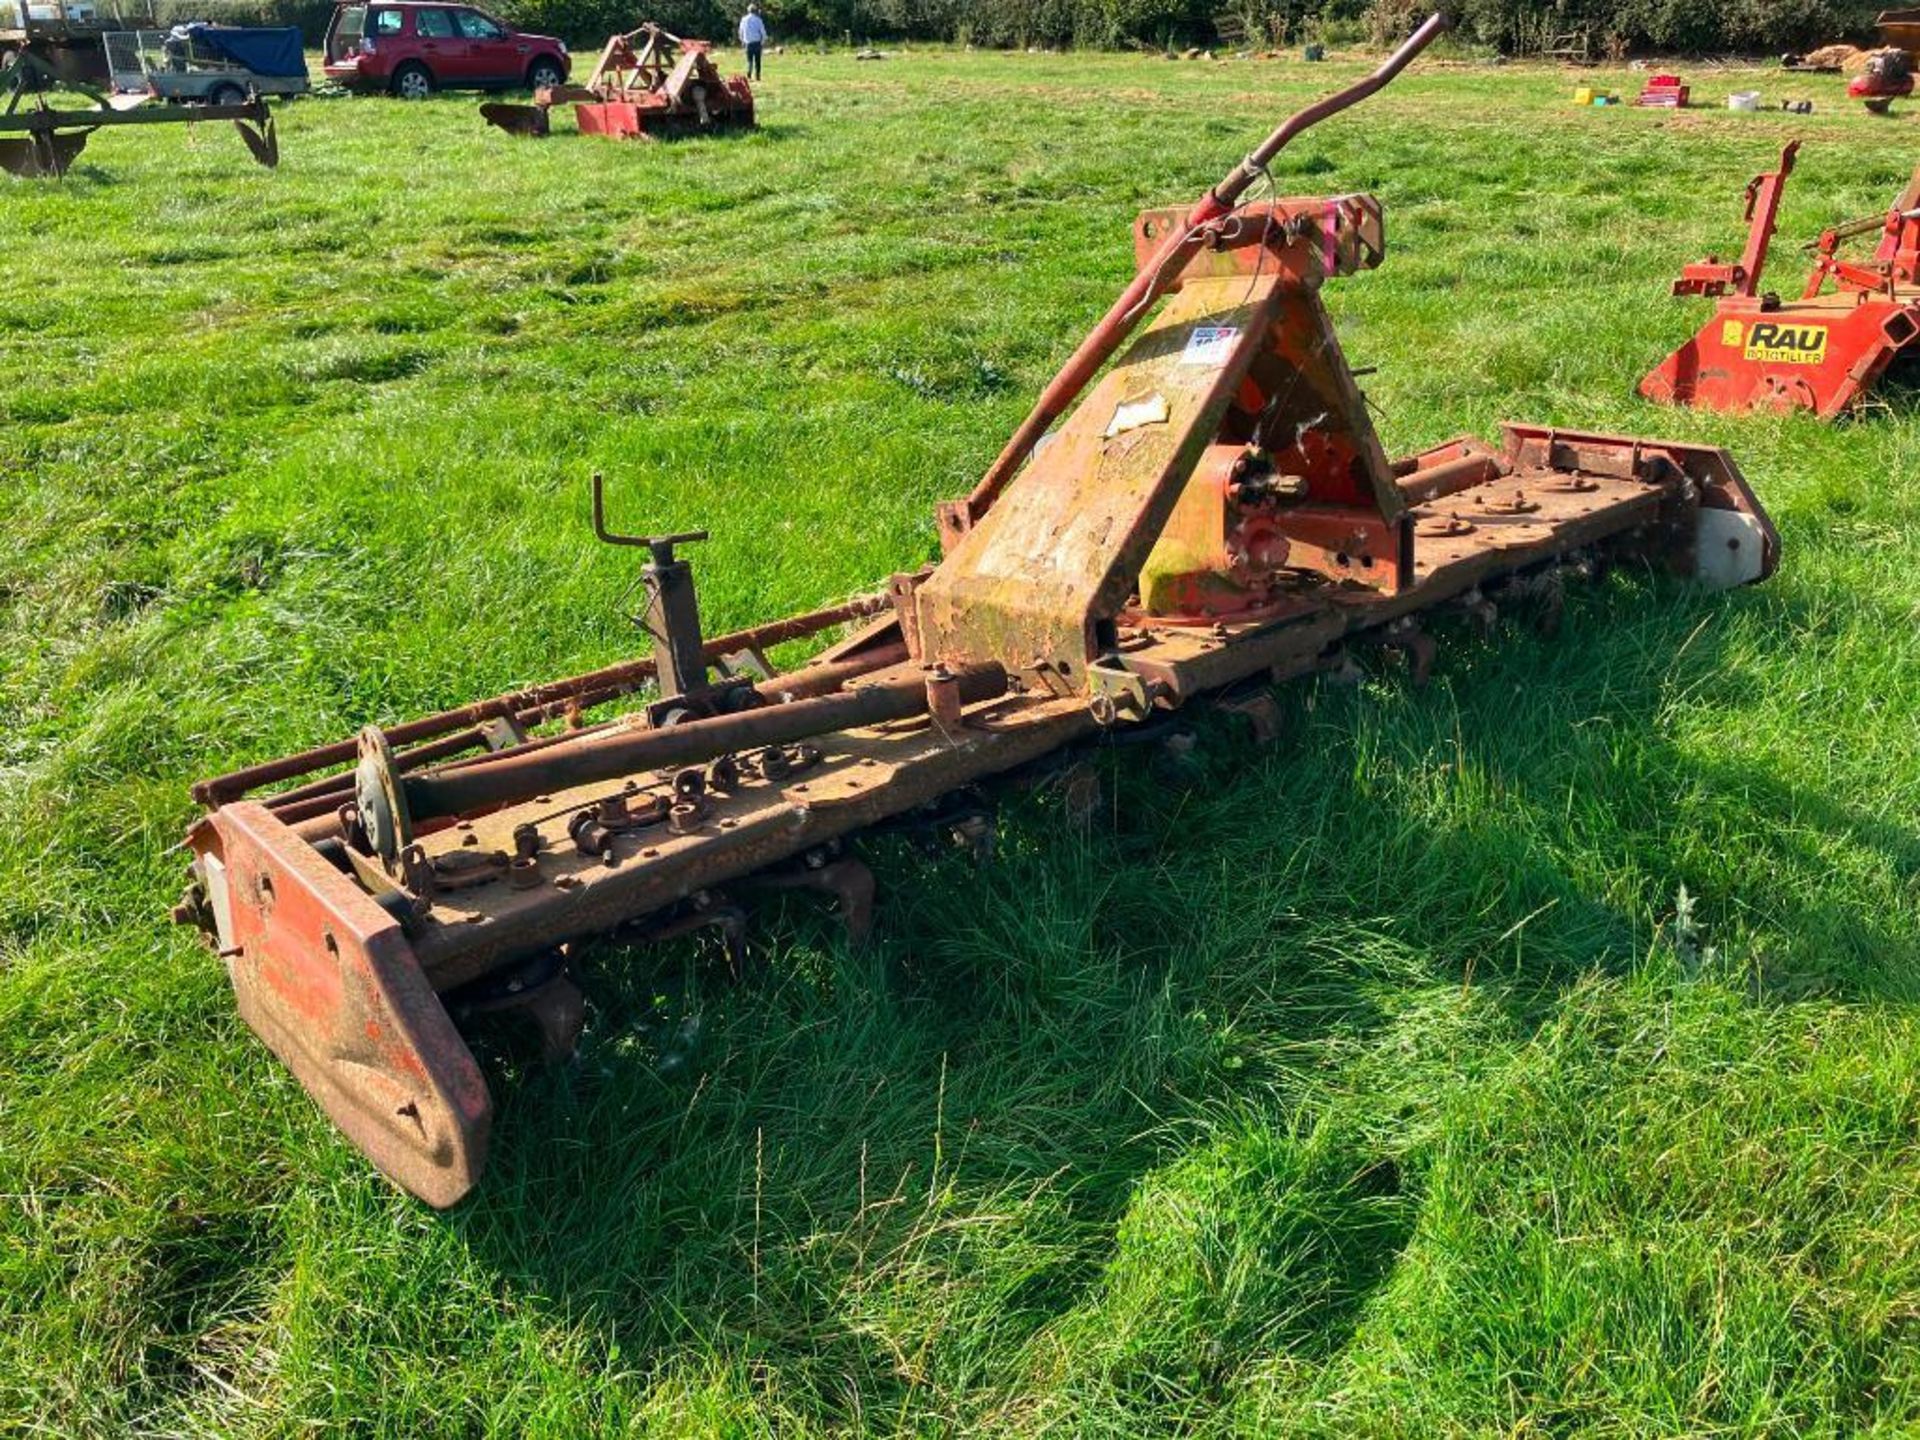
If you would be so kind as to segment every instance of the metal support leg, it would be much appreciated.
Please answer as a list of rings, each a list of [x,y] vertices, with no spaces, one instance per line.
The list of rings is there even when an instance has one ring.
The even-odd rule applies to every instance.
[[[803,861],[795,866],[754,876],[751,882],[754,886],[775,890],[810,889],[827,894],[833,898],[850,944],[859,945],[871,934],[876,884],[872,871],[859,859],[843,857],[814,866]]]

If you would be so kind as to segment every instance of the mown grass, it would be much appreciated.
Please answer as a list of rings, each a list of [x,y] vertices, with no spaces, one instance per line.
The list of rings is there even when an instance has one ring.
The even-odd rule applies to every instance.
[[[1814,117],[1574,111],[1568,74],[1430,66],[1297,146],[1279,169],[1287,191],[1376,190],[1389,206],[1389,263],[1327,294],[1395,451],[1517,418],[1727,443],[1774,511],[1787,559],[1769,586],[1720,597],[1630,575],[1574,600],[1559,638],[1449,630],[1434,682],[1294,689],[1283,743],[1259,753],[1210,720],[1185,771],[1112,757],[1107,819],[1082,837],[1039,800],[1015,801],[989,865],[875,845],[886,900],[875,944],[849,953],[819,912],[795,903],[760,929],[765,976],[737,989],[696,952],[595,952],[592,1023],[577,1067],[503,1075],[490,1179],[461,1210],[435,1216],[378,1181],[235,1018],[217,962],[167,921],[193,776],[627,654],[626,559],[589,541],[585,477],[606,470],[623,523],[715,529],[696,559],[716,629],[838,598],[933,555],[932,502],[964,489],[1125,274],[1134,211],[1199,192],[1280,114],[1358,68],[914,52],[882,62],[775,57],[756,136],[658,146],[513,142],[480,126],[471,102],[306,101],[283,112],[284,168],[269,176],[219,132],[102,135],[65,183],[0,189],[0,698],[5,774],[0,883],[0,1427],[29,1434],[474,1434],[1888,1434],[1920,1427],[1920,1025],[1915,1008],[1920,417],[1905,399],[1848,426],[1661,412],[1633,398],[1634,381],[1701,317],[1663,292],[1680,262],[1739,244],[1738,190],[1791,133],[1808,136],[1782,234],[1881,208],[1917,159],[1912,119],[1870,122],[1813,79]],[[1776,75],[1697,76],[1706,103]]]

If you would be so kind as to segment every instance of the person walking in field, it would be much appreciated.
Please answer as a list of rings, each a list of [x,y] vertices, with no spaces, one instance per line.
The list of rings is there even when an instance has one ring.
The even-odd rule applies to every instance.
[[[739,37],[745,47],[748,79],[758,81],[762,76],[762,57],[767,31],[758,3],[751,3],[739,24]]]

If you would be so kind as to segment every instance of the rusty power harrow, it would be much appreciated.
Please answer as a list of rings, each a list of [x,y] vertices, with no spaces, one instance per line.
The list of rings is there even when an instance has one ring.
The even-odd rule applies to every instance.
[[[279,155],[274,119],[266,101],[256,96],[237,104],[186,105],[138,101],[127,108],[117,108],[110,96],[81,83],[65,79],[31,53],[19,53],[0,73],[0,168],[25,179],[63,176],[95,131],[115,127],[231,120],[256,161],[267,168],[277,167]],[[85,102],[78,106],[53,103],[61,96]]]
[[[544,137],[550,133],[552,108],[571,103],[580,133],[638,140],[703,131],[754,127],[754,97],[745,77],[722,77],[713,61],[710,42],[679,38],[650,21],[631,32],[610,37],[585,85],[542,88],[531,106],[492,101],[480,107],[486,122],[517,136]]]
[[[974,788],[1195,701],[1335,667],[1359,641],[1399,647],[1423,670],[1432,648],[1420,618],[1443,608],[1484,615],[1500,595],[1553,594],[1564,581],[1630,559],[1722,586],[1763,579],[1777,564],[1776,534],[1724,451],[1513,424],[1497,448],[1464,438],[1396,463],[1386,458],[1318,293],[1324,281],[1378,265],[1384,252],[1381,206],[1368,195],[1241,201],[1290,138],[1383,86],[1444,28],[1435,16],[1374,75],[1294,116],[1195,206],[1145,212],[1132,229],[1138,271],[970,495],[940,509],[943,559],[864,600],[711,641],[702,637],[683,536],[627,537],[607,531],[594,485],[600,538],[644,547],[651,657],[202,782],[185,918],[204,927],[227,962],[241,1013],[362,1151],[405,1188],[439,1206],[464,1196],[484,1166],[492,1102],[455,1017],[512,1003],[527,1009],[564,1053],[583,1013],[565,968],[569,946],[600,933],[659,938],[710,925],[737,936],[745,887],[808,885],[837,896],[854,926],[864,925],[874,879],[844,846],[858,831],[920,820],[978,836]],[[762,649],[851,623],[851,632],[791,673],[768,675]],[[588,724],[586,711],[648,686],[637,712]]]

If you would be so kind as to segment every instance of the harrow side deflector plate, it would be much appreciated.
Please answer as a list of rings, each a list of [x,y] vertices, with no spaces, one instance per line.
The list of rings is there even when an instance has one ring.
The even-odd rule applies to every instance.
[[[1637,474],[1653,456],[1672,464],[1694,486],[1699,514],[1678,528],[1685,540],[1667,556],[1670,570],[1716,588],[1761,582],[1773,575],[1780,561],[1781,543],[1775,526],[1728,451],[1719,446],[1576,431],[1509,422],[1501,425],[1505,456],[1509,464],[1605,474]],[[1759,551],[1730,566],[1724,557],[1703,557],[1700,552],[1701,534],[1710,517],[1738,516],[1744,524],[1735,528],[1722,523],[1711,525],[1714,541],[1724,546],[1729,539],[1748,534],[1759,542]]]
[[[353,1143],[394,1181],[436,1207],[447,1207],[466,1195],[485,1165],[492,1100],[476,1063],[423,973],[399,924],[354,882],[256,802],[227,805],[204,822],[214,833],[199,846],[201,873],[240,1013]]]

